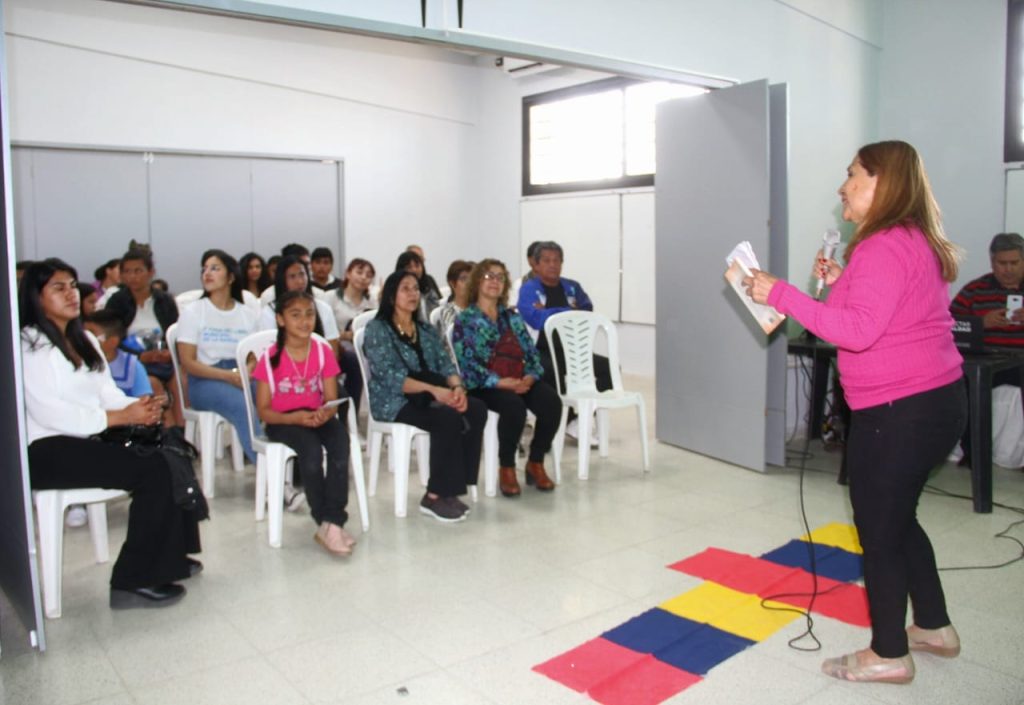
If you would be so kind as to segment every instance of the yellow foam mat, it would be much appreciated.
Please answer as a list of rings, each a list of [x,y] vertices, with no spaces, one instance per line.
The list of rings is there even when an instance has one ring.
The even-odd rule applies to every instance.
[[[862,550],[855,527],[851,525],[835,522],[818,528],[811,532],[810,539],[816,544],[827,545],[839,548],[852,553],[862,554]],[[807,541],[809,535],[803,535],[800,540]]]
[[[664,602],[658,607],[679,616],[710,625],[727,632],[755,641],[762,641],[800,616],[796,612],[768,610],[762,607],[760,597],[731,589],[709,581],[689,591]],[[780,603],[768,601],[768,606],[787,607]]]

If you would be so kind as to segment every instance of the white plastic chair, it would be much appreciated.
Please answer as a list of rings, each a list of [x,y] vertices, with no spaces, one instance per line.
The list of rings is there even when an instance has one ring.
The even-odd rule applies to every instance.
[[[368,414],[369,456],[370,462],[369,485],[369,494],[375,497],[379,472],[381,448],[385,435],[390,436],[389,451],[389,460],[394,469],[395,496],[394,501],[396,517],[405,517],[407,513],[408,478],[411,447],[414,439],[417,445],[417,454],[418,466],[421,483],[426,487],[429,477],[429,432],[412,425],[395,422],[386,422],[375,419],[372,410],[372,404],[367,404]],[[354,324],[354,345],[364,381],[365,389],[369,389],[370,376],[363,348],[363,341],[365,334],[365,326],[356,329]]]
[[[205,291],[202,288],[185,291],[174,296],[176,304],[179,311],[183,308],[200,299]]]
[[[354,334],[365,327],[368,323],[376,317],[377,309],[371,309],[358,314],[352,321],[351,326],[351,330]]]
[[[430,325],[436,329],[442,312],[444,307],[442,304],[431,311],[428,317]]]
[[[106,502],[126,496],[125,491],[99,488],[84,488],[60,490],[40,490],[32,492],[36,509],[39,539],[39,554],[42,571],[44,610],[47,617],[55,620],[62,616],[62,573],[64,514],[69,506],[81,504],[87,505],[88,523],[97,563],[106,563],[109,559],[109,551],[106,512]]]
[[[178,403],[186,422],[185,437],[194,443],[197,429],[199,434],[199,445],[203,491],[206,498],[213,498],[215,494],[214,472],[218,449],[219,432],[225,426],[231,433],[232,466],[237,473],[244,469],[244,459],[242,446],[235,429],[225,418],[213,411],[199,411],[186,406],[184,402],[187,386],[185,375],[180,366],[177,344],[177,322],[168,328],[165,333],[175,373],[181,385],[182,394],[178,395]]]
[[[237,369],[247,371],[243,376],[243,394],[245,398],[247,415],[253,447],[257,454],[257,469],[255,511],[256,520],[261,521],[268,516],[268,543],[275,548],[281,547],[283,514],[283,494],[287,464],[296,457],[295,451],[285,444],[271,441],[264,435],[257,435],[255,427],[256,413],[249,382],[247,362],[251,353],[257,360],[276,339],[276,331],[269,330],[256,332],[239,342],[236,353]],[[353,403],[348,403],[347,426],[350,445],[349,473],[355,485],[362,528],[365,533],[369,528],[369,521],[364,472]],[[314,338],[326,344],[323,338],[314,334]]]
[[[544,330],[555,369],[556,381],[564,373],[559,368],[553,336],[557,331],[565,357],[564,388],[558,390],[563,401],[562,427],[564,428],[570,405],[578,413],[579,437],[578,475],[581,480],[589,477],[589,461],[592,418],[596,410],[598,418],[599,456],[608,457],[608,409],[636,406],[645,473],[649,470],[649,457],[645,408],[643,397],[639,392],[630,392],[623,389],[620,370],[617,332],[612,322],[603,315],[586,311],[567,311],[552,315],[545,321]],[[594,341],[599,330],[603,330],[607,339],[608,356],[613,389],[597,392],[593,366]],[[560,454],[565,435],[555,440]],[[560,481],[560,471],[556,465],[556,478]]]

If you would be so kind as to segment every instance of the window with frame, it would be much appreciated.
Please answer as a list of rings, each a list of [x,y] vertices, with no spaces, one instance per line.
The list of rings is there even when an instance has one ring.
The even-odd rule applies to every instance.
[[[704,87],[666,82],[646,82],[622,78],[611,78],[523,98],[523,195],[644,186],[654,184],[655,162],[655,117],[657,104],[665,100],[707,93]]]
[[[1024,0],[1008,0],[1005,118],[1004,139],[1004,162],[1024,162]]]

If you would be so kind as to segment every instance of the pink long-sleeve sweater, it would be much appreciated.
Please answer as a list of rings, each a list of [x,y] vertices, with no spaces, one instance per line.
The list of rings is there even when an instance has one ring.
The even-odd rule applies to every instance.
[[[898,226],[877,232],[860,243],[824,302],[819,302],[782,280],[773,285],[767,302],[786,315],[791,315],[815,335],[837,346],[840,378],[850,408],[856,410],[885,403],[950,384],[962,376],[962,359],[953,342],[948,283],[943,280],[938,259],[917,227]]]

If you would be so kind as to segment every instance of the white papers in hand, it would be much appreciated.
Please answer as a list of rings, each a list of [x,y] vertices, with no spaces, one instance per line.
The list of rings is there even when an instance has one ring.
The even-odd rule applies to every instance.
[[[760,268],[757,258],[749,241],[742,241],[734,248],[726,258],[727,265],[731,266],[734,261],[738,262],[741,269],[745,270],[747,276],[751,276],[751,270]]]
[[[787,318],[771,306],[755,303],[747,293],[742,281],[745,276],[752,276],[752,269],[760,269],[759,263],[751,245],[747,240],[738,244],[726,258],[726,262],[729,266],[724,275],[726,280],[765,333],[770,333],[774,330]]]

